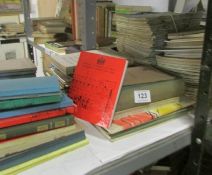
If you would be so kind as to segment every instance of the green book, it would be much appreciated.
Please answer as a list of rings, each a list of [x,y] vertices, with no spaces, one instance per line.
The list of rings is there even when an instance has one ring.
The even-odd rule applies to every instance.
[[[43,96],[31,98],[16,99],[10,100],[6,100],[0,101],[0,111],[3,110],[8,110],[13,109],[26,107],[30,106],[43,105],[41,104],[55,103],[61,101],[61,97],[62,98],[60,94],[56,95],[48,96]]]
[[[74,123],[74,117],[70,115],[64,115],[66,116],[62,116],[55,118],[49,119],[36,122],[28,123],[23,125],[19,125],[11,127],[0,129],[0,141],[4,141],[10,139],[28,135],[48,131],[54,129],[63,127],[71,125]]]

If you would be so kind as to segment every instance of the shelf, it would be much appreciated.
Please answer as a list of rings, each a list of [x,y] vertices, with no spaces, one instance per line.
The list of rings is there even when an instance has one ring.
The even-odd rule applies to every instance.
[[[143,131],[120,140],[113,143],[106,139],[95,127],[88,123],[80,120],[77,121],[85,128],[86,135],[90,143],[86,146],[75,151],[63,155],[57,158],[47,162],[19,174],[22,175],[43,175],[49,174],[54,175],[58,174],[63,175],[71,174],[78,175],[86,174],[115,175],[119,174],[126,175],[138,169],[151,164],[189,145],[191,141],[191,128],[193,125],[193,119],[189,114],[175,119],[170,120],[159,125],[146,129]]]

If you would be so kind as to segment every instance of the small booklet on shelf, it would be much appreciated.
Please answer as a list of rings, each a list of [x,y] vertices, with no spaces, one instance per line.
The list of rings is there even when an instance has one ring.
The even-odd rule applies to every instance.
[[[76,67],[69,91],[69,95],[74,101],[78,107],[77,111],[75,114],[75,116],[88,121],[99,126],[107,128],[110,126],[116,106],[121,88],[128,62],[126,59],[87,52],[81,52],[77,67]]]

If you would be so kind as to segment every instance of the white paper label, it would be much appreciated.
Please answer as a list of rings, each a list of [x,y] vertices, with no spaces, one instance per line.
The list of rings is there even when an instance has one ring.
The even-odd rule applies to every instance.
[[[149,90],[137,90],[139,91],[134,91],[134,99],[135,103],[147,103],[151,102],[151,95]]]

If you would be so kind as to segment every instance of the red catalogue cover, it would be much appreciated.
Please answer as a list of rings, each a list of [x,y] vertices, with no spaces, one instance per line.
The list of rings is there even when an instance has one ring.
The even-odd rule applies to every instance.
[[[86,52],[81,52],[78,64],[76,67],[69,91],[69,95],[77,106],[77,111],[73,114],[77,117],[85,120],[93,124],[106,128],[110,126],[118,99],[127,66],[127,60],[120,58]]]

